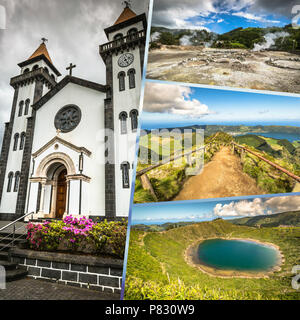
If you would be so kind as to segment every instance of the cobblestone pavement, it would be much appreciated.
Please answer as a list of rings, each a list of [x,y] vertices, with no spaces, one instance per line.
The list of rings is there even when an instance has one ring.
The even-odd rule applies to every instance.
[[[0,300],[119,300],[121,295],[117,294],[104,293],[97,291],[81,288],[73,287],[41,280],[37,280],[27,278],[7,283],[5,291],[0,289]]]

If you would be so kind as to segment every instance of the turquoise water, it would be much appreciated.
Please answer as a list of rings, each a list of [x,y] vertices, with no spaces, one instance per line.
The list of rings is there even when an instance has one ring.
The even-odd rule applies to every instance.
[[[201,262],[206,265],[217,269],[226,270],[249,271],[266,271],[277,265],[279,252],[274,248],[256,243],[255,241],[237,240],[211,239],[202,242],[199,246],[198,251],[198,255]]]

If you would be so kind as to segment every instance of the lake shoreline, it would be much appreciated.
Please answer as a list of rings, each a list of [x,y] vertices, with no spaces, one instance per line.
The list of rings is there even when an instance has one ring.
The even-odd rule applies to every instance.
[[[283,254],[280,249],[280,247],[272,243],[259,241],[261,240],[246,238],[241,238],[219,237],[214,237],[205,239],[201,238],[194,242],[185,250],[184,254],[184,258],[188,265],[198,269],[209,276],[223,278],[251,278],[256,279],[265,278],[269,278],[269,276],[275,272],[281,271],[281,267],[285,260]],[[265,271],[253,272],[247,271],[249,272],[234,270],[224,270],[211,267],[206,265],[199,259],[198,252],[198,248],[200,244],[204,241],[213,239],[234,240],[244,241],[248,241],[256,243],[262,245],[270,247],[277,250],[278,254],[278,260],[275,266],[269,270]]]

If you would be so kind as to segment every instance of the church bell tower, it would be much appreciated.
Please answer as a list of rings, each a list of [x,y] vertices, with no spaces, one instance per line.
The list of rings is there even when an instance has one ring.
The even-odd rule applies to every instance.
[[[43,37],[42,42],[38,48],[28,59],[23,62],[18,64],[20,68],[20,74],[12,78],[10,82],[15,91],[13,101],[10,119],[5,125],[5,129],[0,161],[0,213],[3,220],[7,214],[7,219],[11,220],[13,216],[18,217],[23,215],[26,209],[25,207],[31,163],[31,158],[33,135],[35,120],[35,111],[31,106],[56,85],[59,72],[54,66],[50,57],[45,42],[48,40]]]
[[[106,217],[124,216],[128,215],[131,194],[132,176],[135,157],[135,151],[136,133],[138,125],[139,106],[144,59],[147,26],[146,15],[142,14],[138,15],[131,9],[128,1],[125,1],[125,8],[113,26],[104,29],[109,42],[100,46],[100,54],[106,65],[106,71],[107,85],[109,89],[105,103],[105,127],[107,131],[106,137],[110,153],[107,157],[111,160],[106,164],[105,173],[106,183],[105,181]],[[114,134],[112,138],[111,134],[112,130]]]

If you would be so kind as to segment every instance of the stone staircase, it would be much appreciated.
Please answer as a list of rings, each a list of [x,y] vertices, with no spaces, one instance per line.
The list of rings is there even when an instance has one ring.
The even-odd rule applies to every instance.
[[[19,266],[17,263],[10,262],[9,251],[12,248],[25,241],[26,237],[25,224],[21,223],[17,224],[14,245],[12,243],[13,239],[12,228],[7,229],[1,232],[0,233],[0,266],[4,266],[6,273],[6,281],[8,282],[20,279],[26,276],[27,272],[26,267]],[[0,229],[7,224],[7,222],[2,222],[0,225]]]

